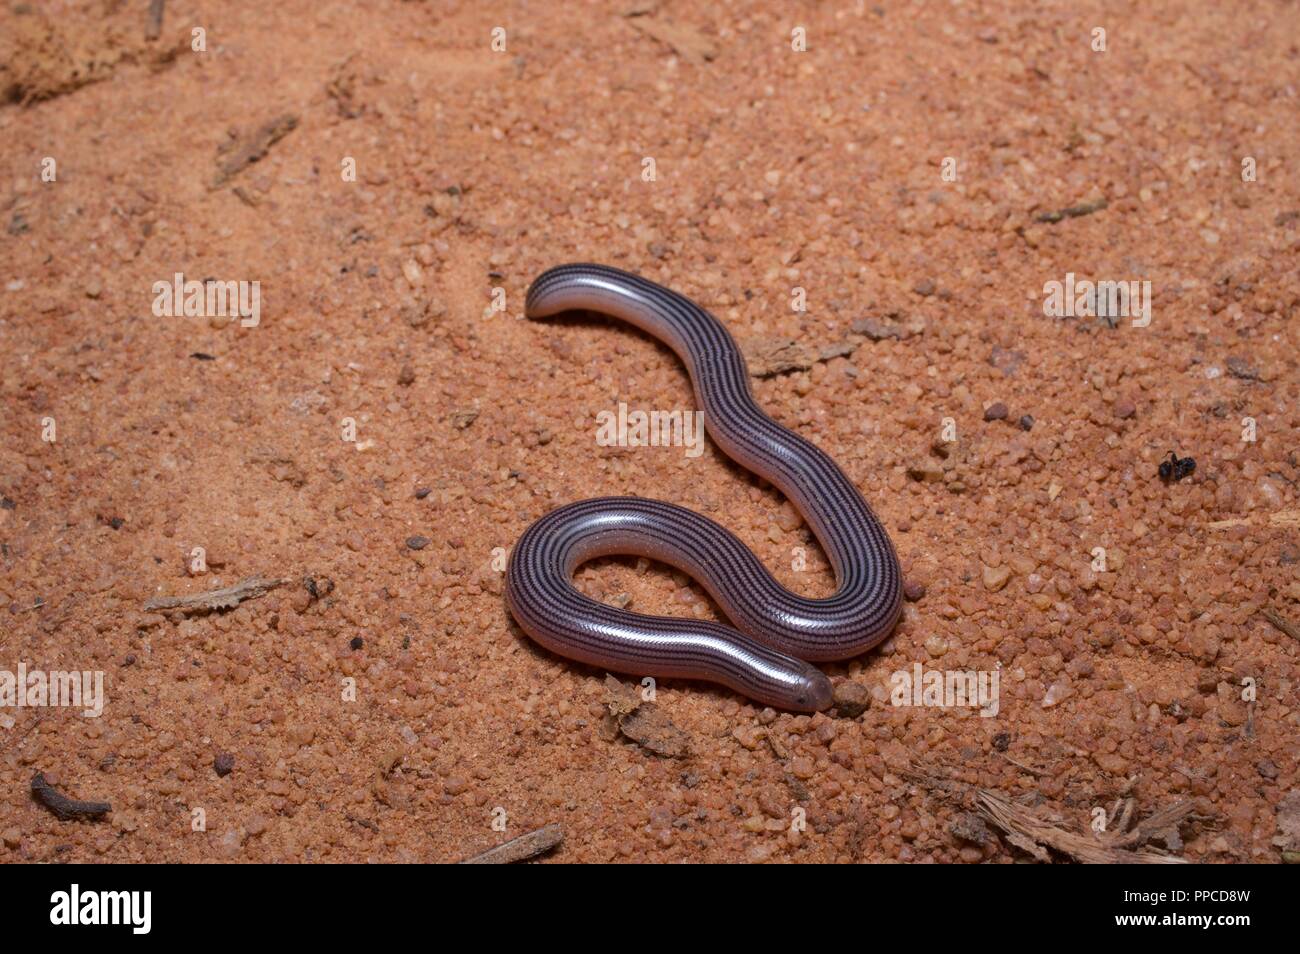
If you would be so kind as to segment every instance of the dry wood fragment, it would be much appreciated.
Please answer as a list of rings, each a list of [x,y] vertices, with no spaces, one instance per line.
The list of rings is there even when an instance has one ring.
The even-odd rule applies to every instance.
[[[1053,861],[1049,848],[1084,864],[1184,864],[1186,859],[1146,846],[1148,841],[1170,830],[1176,831],[1180,824],[1195,813],[1195,801],[1184,800],[1157,811],[1136,825],[1132,824],[1134,800],[1118,801],[1108,813],[1107,831],[1080,833],[1064,828],[995,790],[970,786],[915,766],[903,771],[906,777],[965,805],[999,828],[1009,842],[1045,864]]]
[[[560,844],[563,840],[563,830],[559,824],[550,824],[506,842],[500,845],[460,862],[462,864],[507,864],[529,859],[538,856]]]
[[[155,40],[160,36],[164,14],[165,0],[150,0],[146,33],[146,39]]]
[[[296,115],[284,114],[265,123],[246,136],[226,143],[219,149],[218,168],[209,188],[216,189],[224,185],[248,166],[262,159],[269,151],[271,147],[295,128],[299,120]]]
[[[254,576],[246,579],[230,587],[187,596],[169,597],[156,597],[146,602],[142,608],[146,611],[177,609],[187,613],[230,609],[249,599],[258,597],[289,581],[281,579]]]
[[[628,17],[628,21],[634,28],[668,46],[684,60],[694,65],[701,65],[717,57],[717,49],[713,42],[698,31],[691,27],[645,16]]]
[[[1258,612],[1275,627],[1285,634],[1300,641],[1300,626],[1270,608],[1265,607]]]
[[[1300,528],[1300,508],[1290,510],[1282,510],[1268,515],[1264,522],[1270,527]],[[1205,528],[1213,530],[1229,529],[1239,526],[1249,526],[1259,522],[1250,518],[1233,518],[1206,523]]]
[[[1103,197],[1095,200],[1056,210],[1039,213],[1035,218],[1040,222],[1054,224],[1064,219],[1085,216],[1106,209],[1109,201]]]

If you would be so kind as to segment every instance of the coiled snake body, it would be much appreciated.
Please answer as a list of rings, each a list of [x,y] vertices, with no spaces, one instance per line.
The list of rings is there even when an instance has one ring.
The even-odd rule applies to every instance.
[[[685,297],[645,279],[611,267],[577,263],[546,270],[528,290],[525,314],[535,319],[575,310],[598,311],[635,325],[670,346],[687,366],[709,435],[728,456],[779,488],[804,516],[830,560],[838,585],[832,597],[811,600],[784,589],[743,542],[716,522],[677,505],[638,497],[604,497],[564,505],[532,523],[513,548],[507,570],[506,599],[517,624],[533,639],[560,655],[629,675],[699,679],[722,684],[758,702],[794,711],[817,711],[831,705],[831,681],[811,662],[847,659],[873,647],[890,633],[900,614],[902,579],[896,553],[886,532],[852,482],[824,451],[765,415],[752,396],[745,361],[730,334],[716,318]],[[605,605],[582,595],[571,582],[576,567],[592,558],[613,554],[637,554],[675,566],[700,581],[736,628],[696,619],[648,616]]]

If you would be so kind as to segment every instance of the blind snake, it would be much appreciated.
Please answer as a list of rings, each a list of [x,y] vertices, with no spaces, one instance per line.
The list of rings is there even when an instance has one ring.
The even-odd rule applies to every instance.
[[[708,434],[730,458],[774,484],[802,513],[830,560],[838,586],[833,596],[812,600],[787,591],[737,537],[714,521],[680,506],[638,497],[604,497],[562,505],[531,524],[514,547],[507,566],[506,601],[519,626],[535,641],[565,657],[625,674],[704,680],[724,685],[758,702],[793,711],[812,712],[827,708],[833,699],[830,681],[812,662],[848,659],[876,645],[890,633],[900,614],[902,577],[894,545],[854,484],[824,451],[767,416],[753,399],[745,360],[729,332],[716,318],[684,296],[631,273],[600,265],[576,264],[551,268],[536,279],[527,293],[525,316],[534,320],[576,310],[597,311],[637,326],[672,348],[687,367]],[[735,627],[687,618],[649,616],[602,604],[580,593],[571,581],[577,566],[596,557],[614,554],[640,555],[674,566],[701,582]]]

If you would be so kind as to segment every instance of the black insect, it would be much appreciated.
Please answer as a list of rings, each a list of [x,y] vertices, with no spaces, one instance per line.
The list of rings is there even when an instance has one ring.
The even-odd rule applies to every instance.
[[[1158,472],[1160,479],[1166,483],[1177,482],[1193,473],[1196,466],[1195,460],[1191,457],[1179,458],[1174,451],[1170,451],[1167,459],[1159,463]]]

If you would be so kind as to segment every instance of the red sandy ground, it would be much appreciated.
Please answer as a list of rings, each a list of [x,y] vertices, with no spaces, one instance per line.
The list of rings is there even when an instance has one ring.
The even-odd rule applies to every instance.
[[[103,669],[108,701],[99,720],[62,709],[0,711],[0,860],[455,860],[552,821],[566,832],[553,860],[1011,861],[1027,857],[916,773],[987,787],[1074,832],[1127,798],[1136,818],[1193,798],[1196,813],[1155,846],[1199,862],[1277,861],[1298,847],[1296,640],[1263,616],[1300,621],[1297,467],[1300,15],[1294,2],[843,2],[790,11],[787,4],[598,3],[168,3],[161,37],[146,41],[144,3],[6,3],[0,18],[1,241],[0,668]],[[797,592],[827,594],[834,583],[808,532],[775,492],[715,452],[595,446],[596,414],[617,407],[690,409],[689,379],[670,351],[609,321],[532,324],[520,316],[527,283],[548,265],[593,259],[635,270],[697,298],[746,340],[859,345],[852,353],[754,383],[764,407],[835,456],[891,529],[918,599],[887,644],[829,673],[864,685],[875,700],[858,718],[777,714],[705,685],[663,682],[657,705],[691,740],[689,758],[664,759],[606,731],[604,674],[540,651],[509,621],[493,556],[548,508],[590,495],[632,493],[681,502],[729,525]],[[716,616],[700,588],[666,569],[610,560],[579,572],[583,589],[643,611]],[[1000,714],[889,705],[889,674],[918,662],[942,670],[1002,668]],[[1043,316],[1043,285],[1067,276],[1152,282],[1151,326]],[[175,274],[261,282],[261,324],[154,315],[152,284]],[[142,609],[151,596],[197,593],[261,574],[290,582],[230,612],[176,619]],[[259,161],[210,189],[224,147],[286,113],[299,123]],[[69,794],[113,803],[102,822],[61,822],[29,796],[38,770]],[[1192,477],[1167,487],[1154,476],[1169,449],[1197,459]],[[911,330],[876,342],[850,333],[866,319]],[[1106,207],[1052,224],[1039,214],[1103,198]],[[207,549],[207,573],[186,571],[194,546]],[[505,314],[487,314],[494,286],[505,290]],[[206,28],[207,52],[190,50],[192,26]],[[948,417],[958,443],[932,450]],[[795,547],[812,553],[806,572],[790,569]],[[808,311],[790,309],[793,287],[807,289]],[[808,51],[791,50],[793,27],[807,29]],[[336,584],[313,600],[303,577]]]

